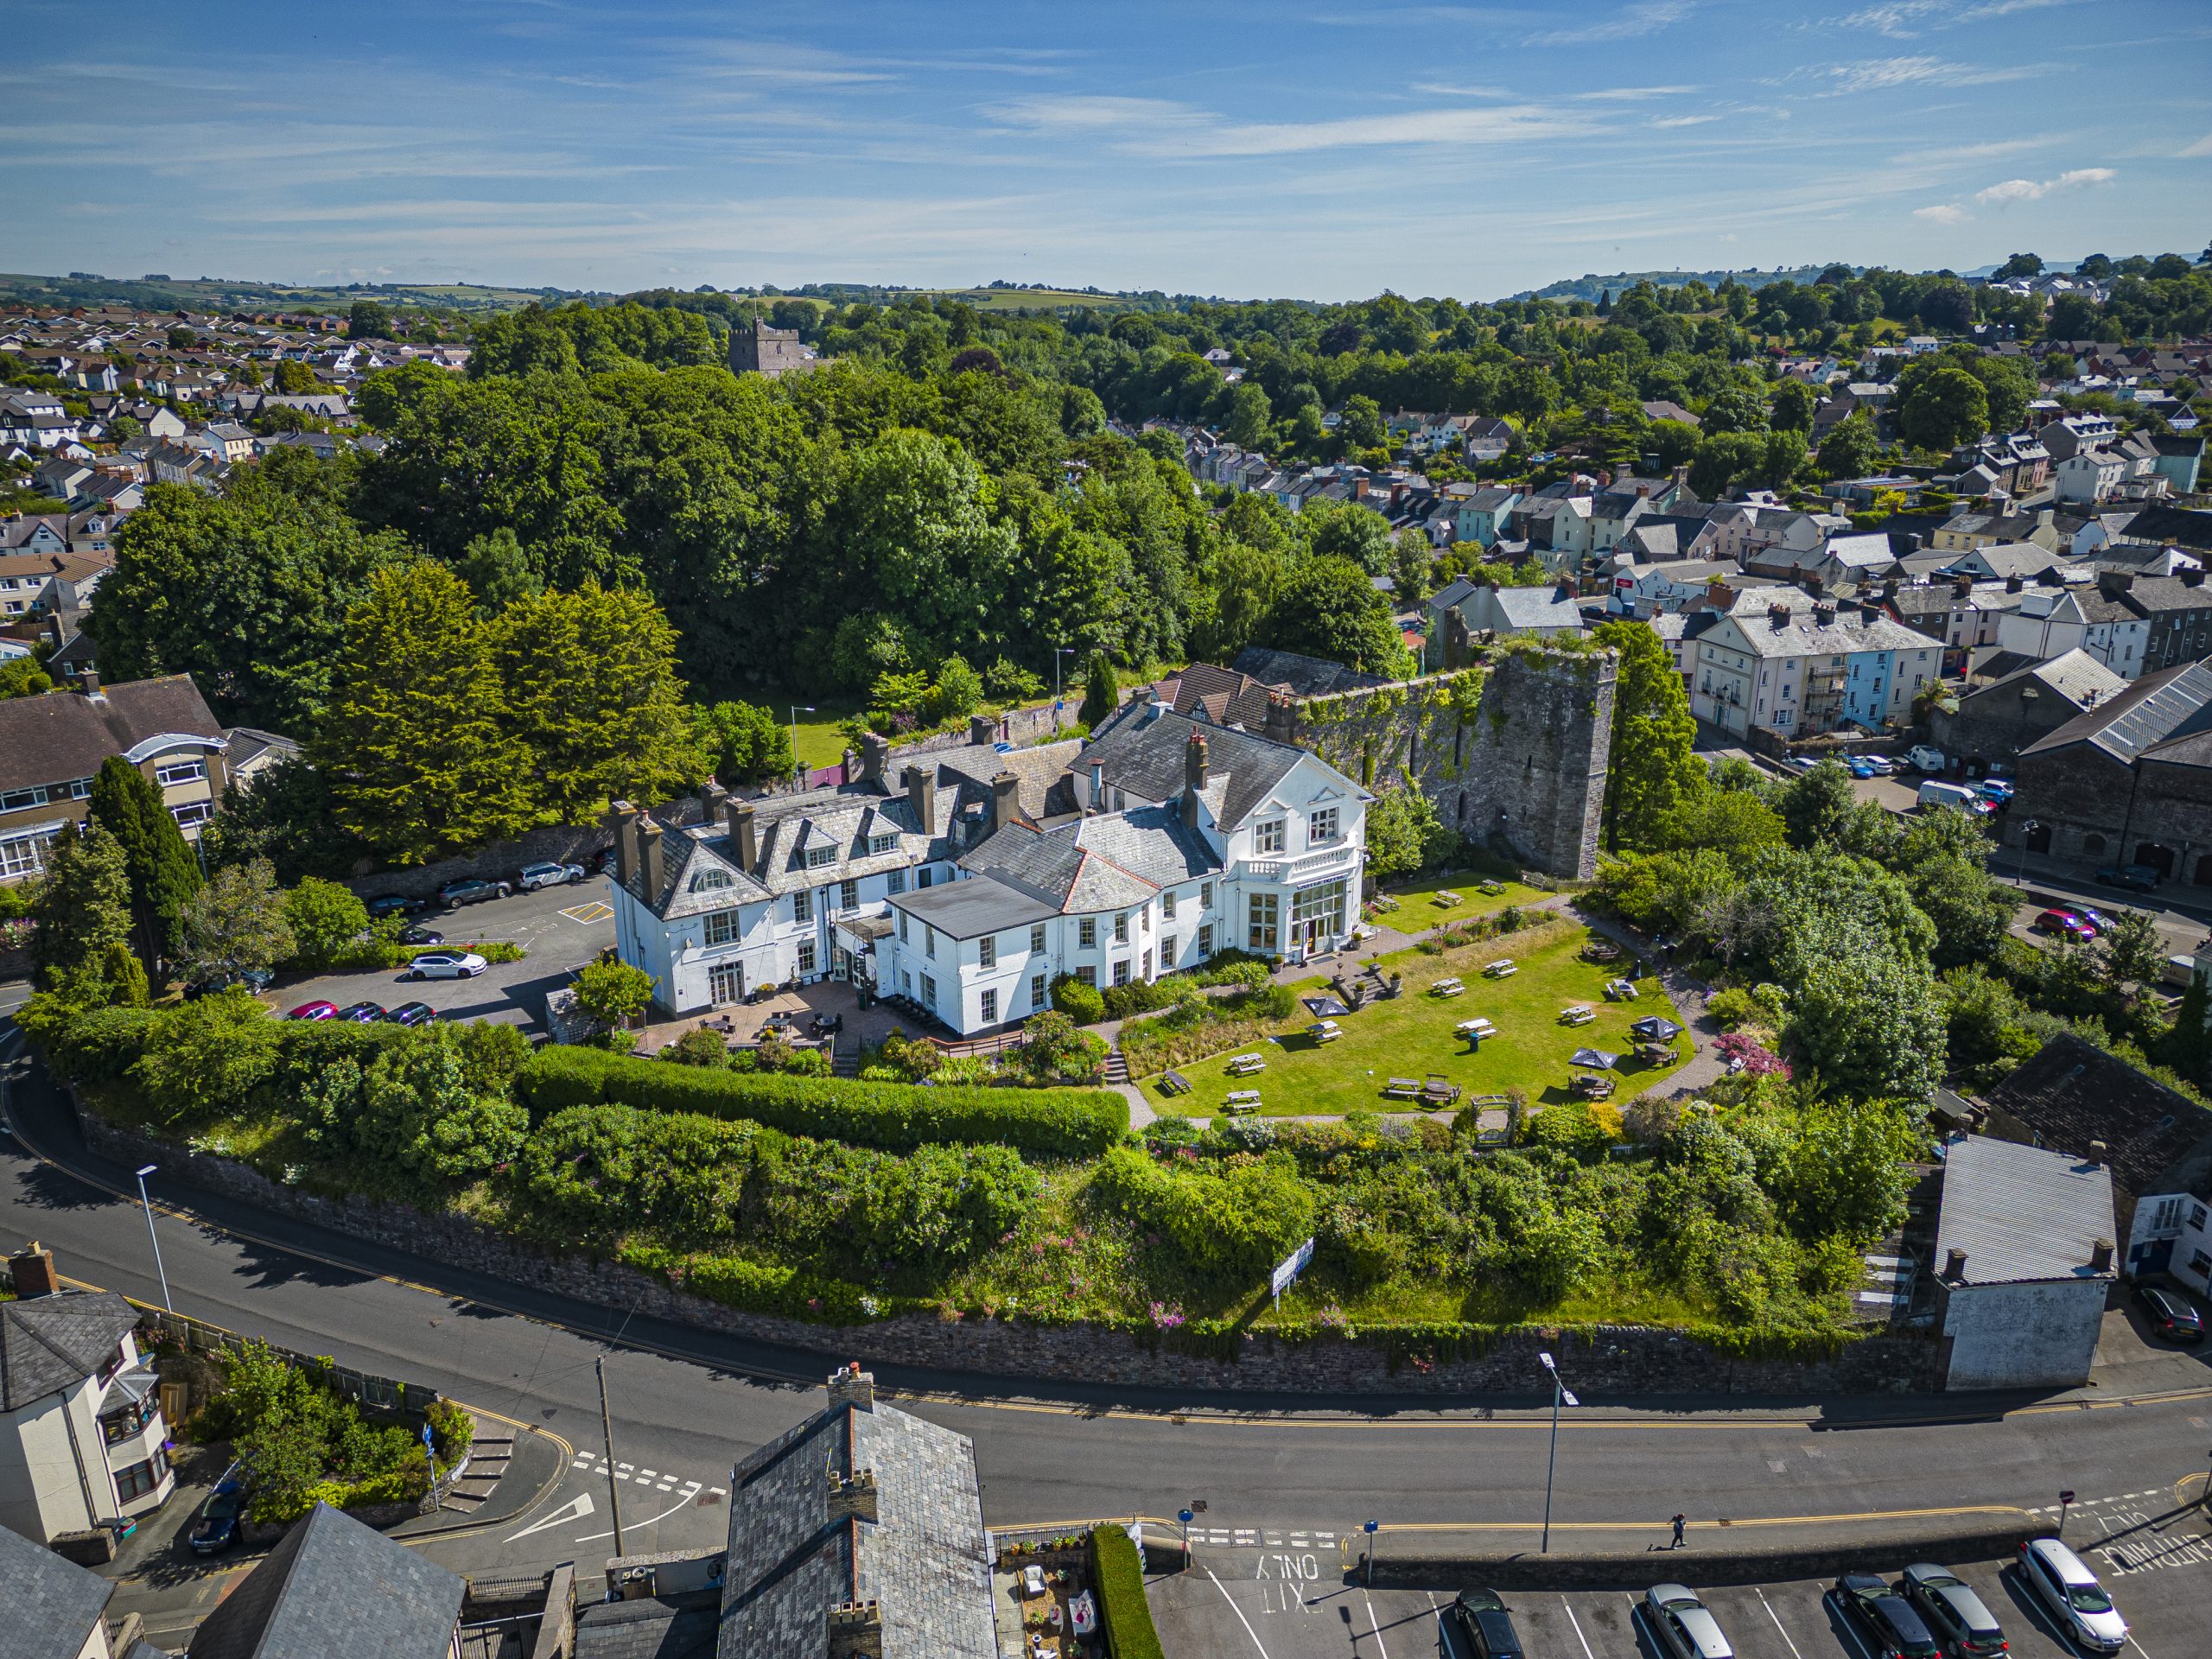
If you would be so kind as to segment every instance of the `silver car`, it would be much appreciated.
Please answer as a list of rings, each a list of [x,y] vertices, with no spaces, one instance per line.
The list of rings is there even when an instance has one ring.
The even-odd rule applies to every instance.
[[[482,974],[488,966],[487,958],[473,952],[449,950],[435,950],[419,953],[412,958],[402,977],[411,980],[473,977]]]
[[[544,861],[524,865],[519,874],[520,886],[524,891],[534,891],[545,887],[578,883],[585,880],[585,871],[580,864]]]
[[[2057,1619],[2063,1630],[2080,1645],[2097,1653],[2119,1653],[2130,1643],[2127,1624],[2088,1567],[2070,1548],[2056,1538],[2040,1538],[2019,1545],[2018,1561],[2022,1575]]]
[[[1649,1589],[1643,1602],[1646,1618],[1661,1643],[1677,1659],[1733,1659],[1732,1650],[1713,1615],[1689,1588],[1678,1584],[1658,1584]]]
[[[1962,1659],[1996,1659],[2009,1649],[1999,1622],[1971,1587],[1944,1567],[1924,1563],[1908,1566],[1904,1571],[1902,1589],[1945,1650]]]

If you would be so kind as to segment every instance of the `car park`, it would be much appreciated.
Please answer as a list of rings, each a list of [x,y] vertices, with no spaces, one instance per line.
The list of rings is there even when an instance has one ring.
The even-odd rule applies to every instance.
[[[428,1004],[419,1001],[410,1001],[397,1006],[387,1011],[383,1017],[385,1021],[406,1027],[413,1027],[434,1021],[436,1016],[435,1012]]]
[[[1646,1618],[1661,1645],[1676,1659],[1733,1659],[1733,1652],[1716,1618],[1694,1592],[1681,1584],[1663,1583],[1649,1587],[1642,1603]]]
[[[1926,746],[1916,746],[1908,752],[1906,760],[1912,768],[1926,773],[1939,774],[1946,769],[1946,758],[1940,750]]]
[[[542,861],[524,866],[519,874],[519,885],[523,891],[533,891],[550,887],[578,883],[585,879],[586,872],[581,864]]]
[[[448,909],[509,897],[513,889],[511,883],[470,877],[447,883],[437,891],[441,903]]]
[[[358,1022],[372,1022],[382,1020],[385,1012],[382,1005],[372,1001],[363,1001],[353,1003],[340,1010],[334,1017],[340,1020]]]
[[[2162,1287],[2138,1283],[2133,1288],[2133,1297],[2152,1333],[2177,1344],[2195,1344],[2204,1341],[2203,1317],[2176,1291]]]
[[[290,1010],[286,1017],[292,1020],[323,1020],[335,1019],[340,1013],[336,1004],[327,1000],[316,1000],[302,1004]]]
[[[1910,1601],[1877,1574],[1846,1573],[1837,1580],[1830,1592],[1840,1612],[1870,1645],[1874,1659],[1941,1659],[1941,1650],[1923,1619]]]
[[[2152,892],[2157,888],[2162,878],[2155,868],[2139,863],[2099,868],[2095,877],[2100,883],[2135,891]]]
[[[397,894],[383,894],[367,899],[365,908],[372,920],[418,914],[430,907],[427,900]]]
[[[197,1554],[217,1554],[237,1541],[246,1496],[241,1481],[228,1475],[218,1484],[189,1527],[187,1540],[189,1548]]]
[[[2054,1536],[2029,1541],[2018,1546],[2018,1559],[2021,1575],[2035,1596],[2044,1604],[2075,1644],[2099,1653],[2119,1653],[2129,1644],[2127,1624],[2089,1569],[2070,1548]]]
[[[1453,1619],[1470,1659],[1524,1659],[1526,1651],[1509,1611],[1495,1590],[1470,1589],[1460,1592],[1452,1603]]]
[[[409,946],[435,946],[444,944],[443,934],[434,929],[418,924],[411,924],[401,930],[397,936],[397,944]]]
[[[2054,908],[2045,910],[2038,914],[2031,925],[2035,931],[2057,935],[2063,935],[2085,941],[2096,938],[2096,930],[2073,912]]]
[[[1998,1621],[1974,1589],[1945,1567],[1917,1563],[1905,1568],[1901,1587],[1941,1646],[1955,1659],[1992,1659],[2008,1651],[2009,1644]]]
[[[416,955],[400,976],[406,980],[474,977],[483,973],[489,965],[486,958],[473,952],[453,950],[433,950]]]

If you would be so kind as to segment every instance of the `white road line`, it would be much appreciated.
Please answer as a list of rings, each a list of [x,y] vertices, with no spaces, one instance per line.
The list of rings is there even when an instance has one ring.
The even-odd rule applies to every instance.
[[[1802,1656],[1764,1594],[1764,1590],[1755,1586],[1755,1592],[1778,1631],[1783,1637],[1795,1659],[1802,1659]]]
[[[1586,1656],[1586,1659],[1594,1659],[1594,1655],[1566,1597],[1561,1595],[1562,1605]]]
[[[2138,1653],[2143,1655],[2145,1659],[2151,1659],[2145,1651],[2136,1640],[2131,1631],[2129,1638],[2129,1644],[2135,1649]]]
[[[1251,1640],[1261,1659],[1269,1659],[1267,1650],[1240,1608],[1210,1567],[1208,1576],[1223,1595]]]
[[[1838,1624],[1850,1639],[1853,1649],[1861,1659],[1872,1659],[1844,1608],[1839,1605],[1834,1605],[1834,1613]],[[1821,1599],[1824,1605],[1833,1602],[1833,1592],[1823,1592]]]
[[[633,1529],[652,1525],[685,1506],[683,1501],[667,1510],[644,1521],[627,1523]],[[613,1536],[612,1530],[606,1532],[573,1539],[571,1542],[579,1544]]]
[[[1375,1637],[1381,1659],[1388,1659],[1387,1645],[1383,1643],[1377,1618],[1372,1606],[1371,1600],[1363,1590],[1363,1599],[1370,1617],[1371,1630]]]

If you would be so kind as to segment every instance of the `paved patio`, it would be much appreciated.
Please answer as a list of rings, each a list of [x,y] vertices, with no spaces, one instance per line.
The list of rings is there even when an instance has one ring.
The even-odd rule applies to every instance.
[[[878,1001],[862,1011],[854,988],[846,982],[831,979],[795,989],[785,989],[752,1005],[738,1004],[678,1019],[652,1022],[642,1032],[636,1052],[649,1056],[700,1026],[729,1020],[731,1030],[722,1033],[731,1043],[758,1044],[762,1029],[772,1017],[782,1014],[796,1020],[803,1033],[810,1032],[816,1014],[842,1015],[845,1025],[837,1037],[837,1052],[849,1056],[856,1046],[875,1046],[894,1030],[919,1035],[917,1021]]]

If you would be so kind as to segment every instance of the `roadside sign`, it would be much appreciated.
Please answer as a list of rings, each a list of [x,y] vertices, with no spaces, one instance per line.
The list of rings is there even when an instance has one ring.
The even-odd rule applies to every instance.
[[[1283,1290],[1294,1282],[1312,1261],[1315,1247],[1315,1239],[1310,1236],[1274,1268],[1271,1277],[1271,1291],[1278,1301]]]

